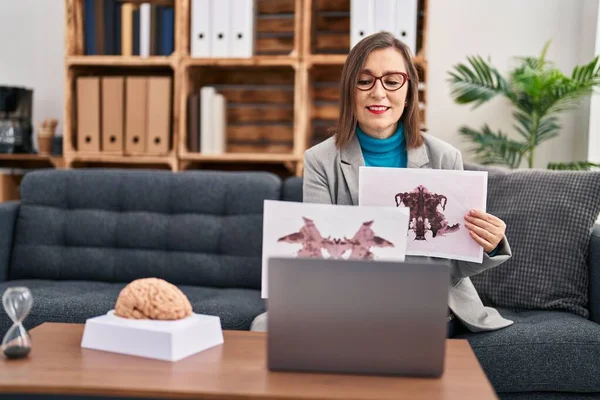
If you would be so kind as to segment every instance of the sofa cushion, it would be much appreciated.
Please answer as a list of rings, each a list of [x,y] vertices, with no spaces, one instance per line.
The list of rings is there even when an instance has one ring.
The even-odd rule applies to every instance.
[[[104,314],[113,309],[120,292],[126,284],[88,281],[19,280],[0,283],[0,293],[4,292],[8,287],[25,286],[31,290],[33,299],[33,308],[24,323],[28,330],[44,322],[85,323],[86,319]],[[248,330],[253,319],[265,311],[265,306],[259,290],[249,289],[224,289],[192,286],[186,285],[177,285],[187,297],[192,305],[193,313],[215,315],[220,316],[222,329]],[[13,323],[3,311],[0,315],[0,338]]]
[[[506,233],[513,255],[508,261],[499,266],[472,277],[473,282],[485,304],[517,310],[558,310],[571,312],[588,318],[588,258],[591,230],[600,210],[600,172],[532,170],[510,170],[472,165],[465,165],[465,169],[488,170],[488,182],[487,211],[503,219],[507,226]]]
[[[122,170],[51,170],[28,172],[21,184],[21,209],[18,217],[9,279],[97,280],[111,282],[128,282],[141,277],[160,277],[172,283],[219,287],[260,288],[261,279],[262,225],[263,203],[265,199],[280,199],[281,180],[272,173],[197,171],[175,173],[164,171]]]
[[[489,332],[460,334],[456,338],[467,338],[469,342],[494,388],[499,392],[562,391],[581,392],[600,392],[600,377],[597,366],[600,355],[600,325],[571,313],[551,311],[532,311],[516,312],[499,309],[502,315],[516,323],[506,328]]]
[[[290,177],[285,179],[282,186],[282,200],[286,201],[299,202],[303,202],[303,178],[299,177]]]

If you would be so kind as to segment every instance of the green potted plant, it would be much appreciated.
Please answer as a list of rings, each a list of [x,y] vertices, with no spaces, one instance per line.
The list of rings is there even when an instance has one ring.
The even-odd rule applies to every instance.
[[[472,104],[475,109],[498,95],[506,97],[514,107],[513,116],[515,121],[514,128],[519,134],[520,140],[511,139],[501,131],[494,132],[486,123],[479,131],[463,125],[460,129],[460,134],[474,142],[473,150],[478,162],[485,165],[498,164],[517,169],[525,159],[529,169],[533,167],[536,148],[542,143],[559,135],[561,128],[558,117],[560,113],[576,108],[583,97],[591,94],[596,86],[600,85],[600,64],[597,56],[587,64],[574,67],[570,77],[565,75],[550,61],[545,58],[550,42],[546,42],[539,57],[518,57],[519,64],[510,71],[507,79],[502,76],[498,70],[480,56],[467,57],[468,65],[461,63],[455,65],[449,73],[452,99],[459,104]],[[589,169],[598,165],[585,161],[578,161],[571,163],[550,163],[547,167],[551,169]]]

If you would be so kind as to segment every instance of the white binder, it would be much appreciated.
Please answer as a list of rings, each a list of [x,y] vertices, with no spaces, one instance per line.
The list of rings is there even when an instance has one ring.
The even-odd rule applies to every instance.
[[[151,53],[151,13],[152,11],[150,3],[144,3],[140,5],[140,17],[139,30],[140,28],[139,37],[139,51],[141,57],[149,57]]]
[[[253,56],[254,50],[255,0],[231,0],[231,10],[233,11],[231,17],[231,57],[242,58],[249,58]]]
[[[200,113],[200,127],[201,125],[200,144],[201,153],[214,153],[214,135],[213,120],[214,116],[213,107],[213,99],[216,93],[215,88],[208,86],[200,88],[200,102],[201,106]]]
[[[374,32],[374,6],[375,0],[351,0],[351,39],[350,48],[354,47],[359,41],[368,36]]]
[[[396,37],[409,46],[410,49],[413,56],[416,55],[417,31],[418,0],[395,0],[396,6],[395,15],[395,28],[394,33]]]
[[[223,154],[226,150],[226,131],[227,127],[226,112],[226,98],[221,93],[216,93],[213,97],[213,108],[214,106],[213,115],[213,131],[214,135],[213,137],[214,141],[212,150],[217,154]]]
[[[395,9],[396,0],[375,0],[374,3],[374,32],[386,31],[393,34],[396,26],[395,21],[396,16]]]
[[[231,4],[230,0],[212,0],[211,9],[211,56],[219,58],[230,57],[231,53]]]
[[[191,32],[190,36],[191,46],[190,53],[191,57],[204,58],[210,57],[210,44],[211,40],[210,35],[211,0],[192,0],[191,9]]]

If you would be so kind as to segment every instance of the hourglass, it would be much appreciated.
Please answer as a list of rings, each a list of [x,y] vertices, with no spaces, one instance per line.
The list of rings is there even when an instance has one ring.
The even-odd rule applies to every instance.
[[[6,312],[13,322],[13,324],[4,337],[2,344],[2,350],[5,356],[10,359],[21,358],[25,357],[29,354],[32,345],[30,336],[22,324],[23,320],[27,317],[31,309],[33,301],[32,295],[29,289],[25,287],[14,287],[6,290],[2,297],[2,302]]]

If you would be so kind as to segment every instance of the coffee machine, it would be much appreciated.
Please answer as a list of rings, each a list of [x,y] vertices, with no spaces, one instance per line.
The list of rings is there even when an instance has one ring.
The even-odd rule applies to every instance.
[[[32,138],[33,132],[32,118],[33,102],[33,90],[20,87],[0,86],[0,153],[33,153],[33,142]]]

